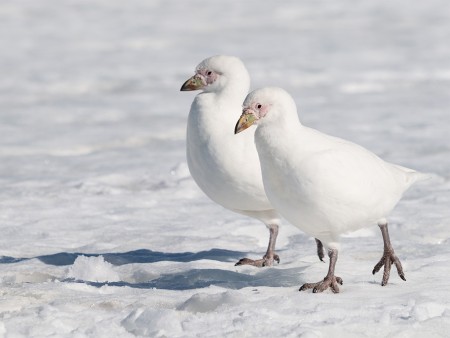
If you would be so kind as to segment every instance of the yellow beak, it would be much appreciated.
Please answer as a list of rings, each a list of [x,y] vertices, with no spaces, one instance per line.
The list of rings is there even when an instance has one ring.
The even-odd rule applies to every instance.
[[[187,80],[182,86],[180,90],[181,91],[190,91],[202,89],[206,85],[200,76],[196,74]]]
[[[257,119],[256,118],[254,114],[250,111],[244,111],[238,121],[235,127],[235,134],[237,134],[253,125]]]

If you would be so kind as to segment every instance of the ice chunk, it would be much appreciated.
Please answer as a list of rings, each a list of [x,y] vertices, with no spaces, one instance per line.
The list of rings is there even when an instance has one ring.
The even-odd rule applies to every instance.
[[[116,271],[114,271],[113,265],[105,261],[103,256],[89,257],[81,255],[83,256],[78,256],[73,265],[69,268],[68,275],[69,278],[73,278],[77,280],[89,281],[94,282],[113,282],[120,281],[120,277]]]

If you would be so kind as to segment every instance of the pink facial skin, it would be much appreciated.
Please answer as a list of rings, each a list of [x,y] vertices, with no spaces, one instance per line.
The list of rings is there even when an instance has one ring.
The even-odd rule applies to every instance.
[[[217,79],[218,75],[218,74],[213,71],[206,68],[201,68],[196,70],[196,75],[198,75],[202,80],[202,81],[205,85],[209,85],[213,83]]]
[[[252,102],[249,106],[245,107],[244,108],[244,113],[252,113],[256,118],[256,120],[258,120],[266,116],[271,106],[270,104],[266,105],[261,104],[257,102]]]

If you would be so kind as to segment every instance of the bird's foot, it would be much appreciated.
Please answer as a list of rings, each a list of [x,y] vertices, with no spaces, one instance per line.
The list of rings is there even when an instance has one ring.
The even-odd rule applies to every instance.
[[[325,253],[324,252],[324,248],[322,243],[319,239],[315,238],[317,249],[317,254],[320,260],[320,261],[324,262]]]
[[[372,272],[372,275],[376,273],[380,270],[383,265],[384,269],[381,285],[384,286],[387,284],[390,276],[390,272],[392,264],[396,266],[398,274],[402,280],[406,281],[406,280],[401,263],[397,256],[395,254],[394,250],[385,250],[381,259],[375,266]]]
[[[275,260],[278,263],[280,263],[280,259],[278,255],[277,254],[269,255],[266,254],[262,259],[254,260],[247,258],[243,258],[238,261],[235,265],[236,266],[245,265],[249,265],[257,267],[268,267],[273,266]]]
[[[306,283],[301,286],[299,290],[300,291],[309,290],[307,289],[312,289],[313,293],[317,293],[322,292],[329,288],[334,292],[332,293],[339,293],[339,289],[338,284],[343,285],[343,281],[342,278],[332,275],[330,276],[326,276],[323,280],[323,281],[315,283]]]

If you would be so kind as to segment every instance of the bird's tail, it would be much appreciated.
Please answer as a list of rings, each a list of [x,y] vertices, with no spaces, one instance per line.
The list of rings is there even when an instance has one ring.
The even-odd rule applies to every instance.
[[[404,172],[406,175],[406,184],[408,187],[414,184],[414,183],[430,179],[436,176],[430,173],[424,173],[416,171],[412,169],[397,165],[393,165],[396,167],[400,170]]]

